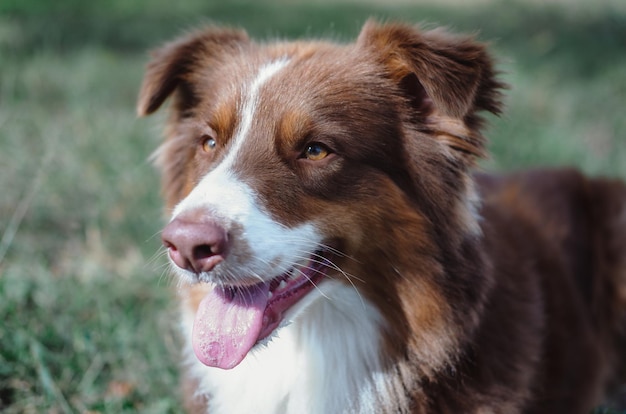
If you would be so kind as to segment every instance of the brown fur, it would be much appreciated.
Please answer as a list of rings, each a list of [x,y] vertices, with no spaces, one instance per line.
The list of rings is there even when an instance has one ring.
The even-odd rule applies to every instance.
[[[192,34],[157,51],[147,70],[137,108],[140,116],[155,112],[170,94],[175,94],[168,136],[158,155],[167,207],[173,207],[215,163],[221,160],[239,120],[234,116],[240,103],[238,88],[261,62],[289,55],[294,63],[266,87],[276,93],[263,95],[263,115],[254,126],[257,138],[237,162],[238,173],[256,190],[274,218],[289,227],[314,217],[352,261],[341,257],[337,263],[347,274],[358,275],[367,282],[354,281],[358,289],[386,315],[385,360],[395,379],[397,398],[413,412],[585,413],[602,401],[607,389],[623,381],[626,320],[626,187],[619,181],[586,178],[574,170],[542,170],[504,176],[472,175],[476,159],[486,154],[480,111],[500,113],[500,84],[484,46],[471,38],[454,36],[439,30],[424,32],[410,26],[368,22],[354,45],[309,42],[260,45],[249,40],[244,32],[212,28]],[[320,166],[295,159],[312,135],[342,154]],[[209,157],[198,150],[198,140],[208,135],[217,140],[219,149]],[[188,306],[195,310],[202,293],[189,286]],[[482,199],[477,222],[469,205],[476,191]],[[187,395],[193,395],[194,382],[187,382]]]

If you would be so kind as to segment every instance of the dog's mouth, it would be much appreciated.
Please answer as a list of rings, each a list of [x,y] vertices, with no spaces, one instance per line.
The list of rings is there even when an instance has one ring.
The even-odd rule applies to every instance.
[[[325,276],[331,262],[332,253],[329,248],[313,253],[306,264],[295,266],[287,272],[268,281],[249,286],[217,286],[201,301],[195,317],[192,337],[193,349],[198,359],[207,366],[230,369],[238,365],[258,342],[268,337],[280,326],[286,311],[315,289]]]

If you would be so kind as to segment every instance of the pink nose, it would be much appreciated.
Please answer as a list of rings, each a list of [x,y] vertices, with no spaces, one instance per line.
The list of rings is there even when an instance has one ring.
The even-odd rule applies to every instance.
[[[228,245],[228,236],[224,228],[210,220],[199,220],[190,216],[181,215],[170,222],[164,229],[162,233],[162,242],[168,250],[171,260],[179,267],[197,274],[210,271],[219,263],[224,260]]]

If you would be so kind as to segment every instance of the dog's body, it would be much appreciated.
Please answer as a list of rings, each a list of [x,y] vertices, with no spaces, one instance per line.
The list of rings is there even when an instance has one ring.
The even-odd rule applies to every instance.
[[[170,94],[175,94],[168,137],[157,156],[164,173],[164,192],[173,215],[162,236],[178,274],[192,282],[180,288],[183,334],[187,341],[185,386],[190,411],[218,413],[462,412],[473,413],[584,413],[603,400],[607,388],[623,380],[626,318],[626,187],[619,181],[586,178],[573,170],[539,171],[501,177],[472,174],[475,159],[485,154],[479,111],[499,112],[499,84],[483,45],[439,31],[421,33],[413,27],[368,23],[353,46],[311,41],[258,45],[236,30],[208,29],[161,48],[148,69],[140,97],[139,114],[155,112]]]

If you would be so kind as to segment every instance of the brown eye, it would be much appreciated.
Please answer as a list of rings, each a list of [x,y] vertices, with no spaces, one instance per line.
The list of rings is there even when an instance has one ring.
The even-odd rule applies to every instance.
[[[330,154],[330,150],[322,144],[316,143],[312,143],[307,146],[303,154],[303,157],[312,161],[317,161],[321,160],[325,158]]]
[[[215,139],[210,136],[206,135],[202,137],[202,147],[203,151],[208,153],[214,150],[215,149],[217,144]]]

